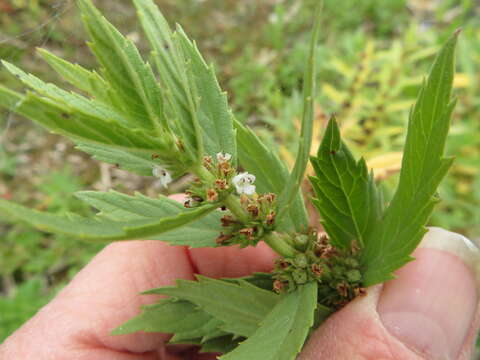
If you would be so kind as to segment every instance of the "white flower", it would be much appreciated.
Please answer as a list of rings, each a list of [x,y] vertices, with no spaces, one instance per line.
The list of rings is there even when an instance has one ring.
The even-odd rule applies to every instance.
[[[232,156],[231,154],[227,153],[220,152],[216,154],[217,161],[221,163],[223,162],[227,162],[231,160]]]
[[[153,176],[159,178],[159,182],[160,184],[163,188],[167,188],[168,184],[172,182],[172,178],[170,173],[165,169],[159,166],[155,165],[153,168],[152,172]]]
[[[235,185],[237,193],[240,194],[253,195],[255,192],[256,187],[252,184],[255,182],[255,176],[246,172],[237,175],[232,179],[232,183]]]

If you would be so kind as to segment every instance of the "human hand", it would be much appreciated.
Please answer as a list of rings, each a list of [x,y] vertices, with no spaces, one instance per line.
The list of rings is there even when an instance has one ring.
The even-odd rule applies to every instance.
[[[197,355],[192,347],[167,348],[165,344],[169,337],[165,334],[147,334],[141,333],[119,336],[110,336],[110,331],[138,313],[140,305],[156,301],[155,297],[137,295],[142,291],[155,287],[171,284],[178,278],[193,279],[195,272],[212,277],[238,277],[257,271],[269,271],[275,255],[262,243],[256,248],[238,249],[234,248],[196,249],[169,246],[157,241],[132,241],[109,245],[91,261],[57,297],[0,346],[0,359],[76,360],[179,359],[215,360],[214,354]],[[439,229],[432,229],[427,237],[427,246],[416,251],[417,259],[399,270],[397,279],[368,290],[368,295],[357,299],[329,318],[311,337],[299,358],[303,360],[344,359],[468,359],[479,324],[477,313],[477,280],[473,267],[478,266],[478,250],[468,250],[462,237]],[[446,246],[457,255],[436,249]]]

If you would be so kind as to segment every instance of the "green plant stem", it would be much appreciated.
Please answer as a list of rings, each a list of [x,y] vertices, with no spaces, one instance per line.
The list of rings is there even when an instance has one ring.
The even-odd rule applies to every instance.
[[[215,180],[215,176],[207,170],[204,166],[200,165],[192,169],[192,172],[196,174],[202,181],[204,183],[213,183]]]
[[[248,216],[244,209],[241,206],[239,198],[235,196],[230,194],[223,201],[223,203],[237,219],[244,223],[248,222]]]
[[[288,258],[293,257],[299,252],[291,246],[286,240],[285,237],[289,235],[274,232],[271,232],[263,237],[263,241],[271,248],[277,253],[282,256]]]

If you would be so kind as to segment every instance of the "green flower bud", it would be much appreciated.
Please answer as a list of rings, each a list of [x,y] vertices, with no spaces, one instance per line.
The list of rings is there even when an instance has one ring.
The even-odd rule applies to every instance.
[[[332,272],[333,276],[338,277],[340,277],[344,275],[346,271],[346,267],[345,269],[344,267],[339,265],[335,265],[332,269]]]
[[[294,281],[298,284],[305,284],[308,280],[308,276],[305,270],[296,269],[292,274]]]
[[[308,265],[308,260],[304,253],[300,253],[296,255],[293,261],[293,264],[297,267],[302,268],[306,268]]]
[[[296,245],[303,247],[307,245],[308,243],[309,238],[307,235],[301,234],[296,236],[295,236],[294,240]]]
[[[346,276],[349,282],[359,282],[361,279],[361,274],[359,270],[351,270],[346,273]]]
[[[353,268],[357,268],[359,267],[359,263],[356,259],[352,258],[346,258],[344,261],[346,265],[347,265]]]

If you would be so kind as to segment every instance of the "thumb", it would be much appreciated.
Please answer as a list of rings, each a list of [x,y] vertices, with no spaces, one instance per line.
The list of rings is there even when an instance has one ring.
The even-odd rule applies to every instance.
[[[358,298],[333,315],[318,329],[313,333],[299,358],[303,360],[344,359],[381,359],[385,360],[402,359],[469,359],[479,326],[478,305],[478,293],[480,261],[480,252],[469,240],[462,236],[439,228],[430,228],[421,245],[414,253],[415,260],[407,264],[396,273],[397,278],[384,284],[369,288],[366,296]]]

